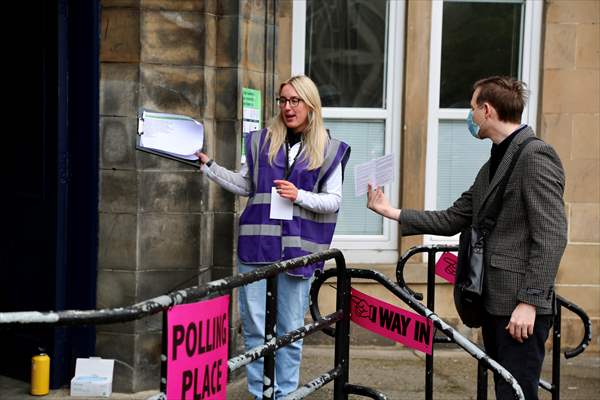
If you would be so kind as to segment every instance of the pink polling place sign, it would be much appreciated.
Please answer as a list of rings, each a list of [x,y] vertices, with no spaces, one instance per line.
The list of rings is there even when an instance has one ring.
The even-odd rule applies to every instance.
[[[456,279],[456,268],[458,257],[452,253],[448,252],[443,252],[436,264],[435,273],[453,285]]]
[[[375,333],[410,347],[428,354],[432,354],[432,349],[434,330],[431,321],[421,315],[408,311],[365,294],[355,289],[351,289],[351,321]]]
[[[167,399],[190,400],[225,400],[228,368],[228,346],[229,294],[211,300],[176,306],[168,311],[167,319],[168,333],[167,340],[168,344],[167,383]]]

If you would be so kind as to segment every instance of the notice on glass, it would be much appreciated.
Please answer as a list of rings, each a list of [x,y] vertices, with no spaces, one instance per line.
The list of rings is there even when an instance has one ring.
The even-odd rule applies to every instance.
[[[365,163],[359,164],[354,167],[355,187],[355,194],[357,197],[366,194],[368,190],[368,183],[373,187],[382,186],[393,181],[394,179],[394,154],[388,154]]]
[[[241,162],[243,165],[246,161],[245,147],[244,145],[246,136],[251,132],[261,129],[261,120],[262,106],[261,91],[249,88],[242,88],[242,108],[243,112],[242,129],[241,158]]]

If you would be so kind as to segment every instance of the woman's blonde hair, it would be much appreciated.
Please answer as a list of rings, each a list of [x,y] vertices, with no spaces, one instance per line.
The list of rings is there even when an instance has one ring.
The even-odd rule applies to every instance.
[[[298,94],[299,98],[305,103],[308,108],[308,123],[303,133],[303,143],[301,159],[308,160],[308,169],[311,170],[318,168],[323,164],[325,148],[329,140],[329,138],[324,126],[322,115],[321,102],[317,87],[311,79],[303,75],[298,75],[292,77],[279,85],[279,95],[284,86],[288,84],[292,86]],[[272,120],[267,133],[267,139],[270,139],[269,152],[269,163],[272,164],[274,158],[285,141],[287,133],[287,127],[284,121],[284,116],[280,107],[279,112]]]

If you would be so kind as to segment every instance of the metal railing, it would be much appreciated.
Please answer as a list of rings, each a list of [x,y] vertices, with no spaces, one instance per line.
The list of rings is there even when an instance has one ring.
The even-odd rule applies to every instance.
[[[264,379],[264,400],[273,399],[274,387],[274,352],[280,348],[334,324],[340,333],[345,331],[349,321],[347,317],[348,304],[345,293],[349,294],[349,287],[338,293],[338,311],[279,337],[275,337],[276,296],[276,276],[288,270],[331,259],[335,259],[337,269],[345,271],[345,259],[339,250],[333,249],[319,253],[284,261],[266,266],[257,268],[253,271],[228,277],[197,286],[175,291],[126,307],[96,310],[76,310],[41,312],[14,312],[0,313],[0,328],[16,329],[27,326],[44,325],[60,326],[69,325],[94,325],[120,323],[140,319],[163,311],[163,339],[161,359],[161,372],[160,393],[150,398],[155,400],[166,399],[167,346],[166,311],[176,305],[189,303],[217,295],[229,293],[232,289],[267,278],[267,293],[275,293],[273,296],[267,296],[267,310],[265,319],[266,331],[266,343],[228,360],[228,370],[232,372],[261,357],[265,359],[265,376],[271,379]],[[335,379],[336,392],[345,386],[341,379],[347,379],[347,357],[343,357],[338,349],[349,345],[341,338],[336,344],[336,365],[334,369],[318,377],[313,381],[288,396],[287,399],[300,399],[312,392],[311,388],[319,387]]]
[[[273,399],[275,381],[274,354],[276,350],[316,332],[321,331],[335,338],[333,368],[317,377],[287,396],[286,400],[301,399],[334,381],[334,400],[347,400],[350,393],[380,400],[387,399],[386,395],[374,389],[349,383],[350,305],[350,291],[352,278],[370,279],[379,283],[419,314],[431,320],[434,327],[446,336],[446,341],[455,343],[479,362],[479,374],[487,373],[488,368],[508,382],[513,389],[516,398],[523,399],[522,390],[512,375],[477,346],[447,324],[433,312],[433,308],[426,307],[417,300],[418,295],[404,285],[395,283],[377,271],[364,269],[347,269],[343,255],[338,249],[325,251],[257,268],[250,272],[232,276],[205,284],[171,292],[127,307],[111,309],[80,311],[75,310],[51,312],[20,312],[0,313],[0,328],[15,328],[33,325],[91,325],[116,323],[137,320],[163,311],[163,339],[160,392],[151,399],[166,399],[167,344],[166,339],[166,311],[175,305],[193,302],[216,295],[229,293],[232,289],[267,278],[267,307],[265,319],[265,344],[227,360],[230,373],[259,358],[264,358],[264,374],[263,399]],[[275,333],[276,301],[276,275],[289,270],[329,259],[335,259],[336,267],[317,274],[310,291],[311,301],[310,309],[314,322],[277,337]],[[337,276],[336,293],[336,312],[323,317],[320,313],[318,303],[318,293],[324,281]],[[335,329],[330,327],[335,324]]]
[[[510,385],[517,399],[524,399],[522,389],[512,375],[503,367],[489,356],[474,343],[462,335],[438,316],[431,310],[418,301],[408,289],[397,284],[378,271],[366,269],[347,269],[345,273],[346,277],[341,279],[336,269],[329,269],[317,275],[311,289],[311,304],[310,309],[313,319],[317,320],[321,318],[318,302],[318,292],[323,283],[328,279],[334,277],[338,277],[338,284],[342,281],[354,278],[374,280],[382,285],[398,298],[419,314],[431,320],[434,327],[445,335],[449,341],[455,343],[478,361],[481,371],[491,370],[496,373]],[[337,338],[342,335],[337,330],[323,329],[324,333]],[[377,392],[372,389],[359,387],[362,393]],[[373,394],[370,398],[379,399],[385,397],[376,397],[378,392]],[[354,389],[347,387],[347,393],[359,393],[350,391]],[[347,399],[347,397],[333,397],[337,399]]]
[[[560,400],[560,384],[561,320],[562,316],[561,308],[565,308],[576,314],[581,320],[584,326],[584,335],[580,343],[575,349],[565,351],[564,355],[567,360],[582,353],[592,340],[591,320],[581,308],[564,298],[555,294],[554,301],[553,324],[552,380],[550,383],[543,380],[539,381],[539,387],[551,392],[553,400]],[[404,279],[404,270],[408,260],[413,256],[420,253],[427,253],[427,308],[433,311],[435,307],[435,262],[436,254],[442,252],[454,252],[459,250],[457,245],[429,245],[427,246],[416,246],[405,252],[397,263],[396,276],[398,284],[405,289],[418,301],[423,300],[423,295],[409,288]],[[425,396],[426,400],[431,400],[433,391],[433,368],[434,352],[432,348],[432,354],[426,356],[426,385]],[[479,362],[478,369],[477,400],[487,400],[487,369]],[[434,336],[434,343],[454,343],[451,337],[442,337]]]

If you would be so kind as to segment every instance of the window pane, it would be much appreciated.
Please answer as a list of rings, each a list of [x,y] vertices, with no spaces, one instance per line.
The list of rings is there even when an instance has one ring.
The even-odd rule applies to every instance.
[[[437,196],[436,209],[447,209],[465,191],[469,189],[475,179],[477,173],[483,164],[490,158],[491,141],[474,139],[469,132],[465,121],[458,121],[440,120],[439,127],[438,148],[437,183]]]
[[[443,12],[440,108],[468,108],[474,82],[482,78],[494,75],[505,75],[519,78],[520,50],[522,35],[522,2],[504,2],[497,3],[487,2],[454,2],[444,2]]]
[[[384,108],[386,43],[387,2],[383,0],[307,0],[306,49],[305,72],[318,86],[324,107],[351,107]]]
[[[381,120],[375,121],[357,121],[335,120],[325,120],[325,126],[329,129],[331,136],[347,143],[351,146],[351,156],[345,170],[343,190],[342,207],[339,213],[335,234],[340,235],[381,235],[383,231],[383,218],[366,208],[367,198],[366,194],[360,197],[356,197],[354,191],[354,166],[384,155],[385,122]]]

